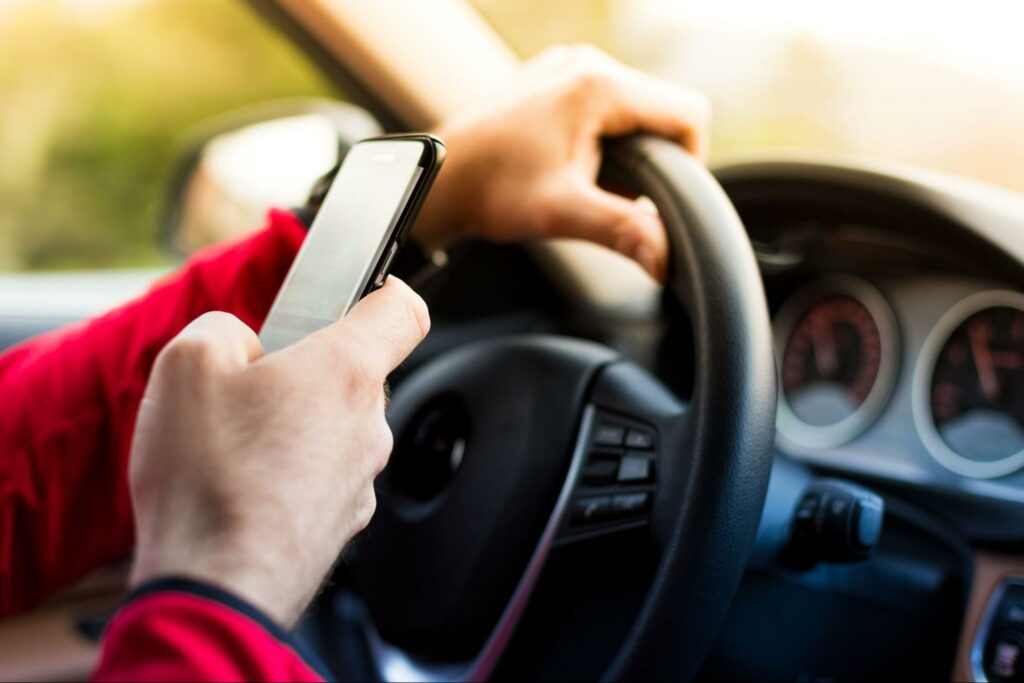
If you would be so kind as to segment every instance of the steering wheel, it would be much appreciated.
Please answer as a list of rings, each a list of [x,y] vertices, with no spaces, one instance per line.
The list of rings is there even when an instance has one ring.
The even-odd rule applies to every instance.
[[[609,141],[602,174],[653,199],[668,232],[671,246],[670,288],[692,317],[696,366],[692,399],[684,403],[647,371],[599,344],[552,336],[523,336],[492,339],[449,350],[415,371],[394,391],[390,419],[397,440],[392,462],[378,482],[378,510],[368,530],[354,545],[353,576],[364,606],[368,646],[382,679],[478,680],[524,674],[594,676],[610,679],[693,678],[723,621],[748,559],[764,500],[770,470],[776,405],[776,378],[769,321],[761,279],[745,229],[727,197],[707,170],[677,145],[648,135]],[[619,589],[601,590],[603,557],[623,552],[651,565],[631,604]],[[624,626],[606,628],[601,618],[567,597],[583,586],[600,602],[605,592],[614,593],[630,617]],[[576,643],[571,663],[560,662],[544,643]],[[557,561],[583,553],[587,563]]]

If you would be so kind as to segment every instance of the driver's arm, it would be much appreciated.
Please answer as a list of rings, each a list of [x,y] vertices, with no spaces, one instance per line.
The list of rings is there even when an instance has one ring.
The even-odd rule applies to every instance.
[[[0,355],[0,616],[31,608],[56,590],[98,567],[128,555],[133,545],[134,528],[127,484],[127,462],[137,411],[154,359],[167,342],[198,316],[210,310],[228,311],[257,330],[305,234],[304,226],[290,213],[272,211],[267,228],[242,241],[201,251],[182,269],[154,286],[147,294],[107,314],[28,341]]]

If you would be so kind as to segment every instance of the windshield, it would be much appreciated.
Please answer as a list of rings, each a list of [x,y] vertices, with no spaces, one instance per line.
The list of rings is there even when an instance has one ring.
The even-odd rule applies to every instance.
[[[861,0],[853,4],[804,0],[598,0],[553,2],[549,0],[472,0],[480,11],[520,54],[530,55],[553,43],[592,42],[632,66],[705,91],[714,104],[713,162],[793,148],[829,151],[914,164],[1024,190],[1024,42],[1020,36],[1024,20],[1024,5],[1000,0],[945,3],[914,0]]]

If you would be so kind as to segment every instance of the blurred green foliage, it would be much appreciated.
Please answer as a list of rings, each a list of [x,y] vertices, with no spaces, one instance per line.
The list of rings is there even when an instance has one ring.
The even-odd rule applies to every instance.
[[[240,0],[152,0],[140,3],[99,3],[90,13],[59,0],[33,0],[0,17],[0,270],[133,266],[152,265],[163,259],[156,240],[156,217],[184,133],[192,126],[212,116],[250,103],[295,96],[336,94],[299,52]]]

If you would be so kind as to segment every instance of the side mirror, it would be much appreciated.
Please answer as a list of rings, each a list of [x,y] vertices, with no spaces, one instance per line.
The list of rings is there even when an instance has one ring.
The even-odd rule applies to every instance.
[[[161,241],[175,253],[188,254],[203,246],[242,235],[260,227],[269,208],[290,208],[303,205],[316,181],[336,165],[349,146],[361,139],[381,134],[380,126],[367,112],[350,105],[328,100],[288,100],[235,111],[206,123],[189,133],[161,215],[159,228]]]

